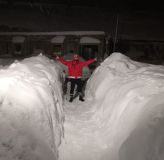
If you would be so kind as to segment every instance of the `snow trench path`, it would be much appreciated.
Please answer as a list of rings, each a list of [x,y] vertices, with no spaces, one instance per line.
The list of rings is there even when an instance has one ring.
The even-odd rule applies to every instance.
[[[59,147],[59,160],[164,160],[164,115],[164,69],[163,65],[154,65],[136,62],[131,60],[127,57],[119,53],[114,53],[108,57],[95,71],[87,83],[85,95],[86,101],[82,102],[77,99],[71,103],[67,101],[64,102],[64,113],[65,117],[64,126],[64,134],[61,145]]]
[[[65,115],[64,130],[64,134],[65,134],[59,149],[59,160],[93,160],[100,159],[100,156],[104,149],[106,148],[101,141],[98,130],[98,126],[95,121],[91,119],[92,116],[94,111],[93,111],[92,107],[94,104],[92,100],[87,100],[84,102],[82,102],[77,99],[76,99],[71,103],[69,103],[69,102],[65,100],[64,105]]]

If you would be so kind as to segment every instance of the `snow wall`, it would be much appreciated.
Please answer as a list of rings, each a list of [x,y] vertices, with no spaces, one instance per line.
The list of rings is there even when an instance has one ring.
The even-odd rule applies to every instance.
[[[62,96],[61,85],[59,82],[59,76],[58,71],[60,71],[60,67],[45,56],[39,55],[39,56],[28,58],[21,61],[16,61],[10,65],[10,66],[0,70],[0,160],[20,160],[18,159],[26,160],[58,160],[58,147],[61,142],[61,138],[63,135],[63,122],[64,120],[62,104]]]
[[[101,151],[100,156],[94,159],[103,160],[164,160],[164,87],[164,66],[153,65],[136,62],[132,60],[120,53],[114,53],[108,57],[95,71],[88,82],[86,90],[86,96],[89,99],[94,99],[92,105],[92,113],[87,123],[95,121],[98,127],[94,130],[92,128],[92,137],[96,137],[101,143]]]

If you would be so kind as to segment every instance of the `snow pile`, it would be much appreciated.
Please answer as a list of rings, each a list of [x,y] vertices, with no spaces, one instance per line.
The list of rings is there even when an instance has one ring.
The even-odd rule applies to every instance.
[[[0,138],[0,159],[3,160],[37,160],[35,159],[44,160],[57,160],[58,156],[58,147],[61,142],[61,138],[63,135],[63,122],[64,120],[62,104],[62,96],[61,85],[59,81],[59,73],[60,69],[59,65],[55,63],[43,55],[39,55],[39,56],[28,58],[21,61],[16,61],[7,68],[0,70]]]
[[[102,149],[99,158],[94,158],[101,160],[145,160],[149,159],[156,160],[163,160],[164,158],[164,104],[164,66],[145,64],[133,61],[120,53],[114,53],[104,61],[95,71],[87,84],[86,97],[93,102],[91,107],[92,115],[89,116],[88,124],[93,121],[97,126],[94,131],[92,127],[92,136],[101,142]]]
[[[0,69],[4,67],[5,66],[7,66],[14,62],[14,59],[12,58],[0,58]]]

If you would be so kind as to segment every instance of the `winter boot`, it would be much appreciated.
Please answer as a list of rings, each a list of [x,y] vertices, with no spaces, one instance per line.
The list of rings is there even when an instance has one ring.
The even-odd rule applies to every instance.
[[[81,101],[85,101],[83,98],[82,94],[80,92],[79,97],[80,102]]]
[[[71,95],[70,98],[69,102],[72,102],[73,100],[73,95]]]

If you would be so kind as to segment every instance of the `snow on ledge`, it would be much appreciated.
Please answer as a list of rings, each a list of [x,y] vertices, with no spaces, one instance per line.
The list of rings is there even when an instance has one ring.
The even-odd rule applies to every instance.
[[[23,43],[25,41],[25,37],[21,36],[14,36],[12,40],[13,43]]]
[[[65,36],[55,36],[57,37],[53,37],[51,40],[51,43],[63,43],[65,38]]]
[[[105,32],[103,31],[63,31],[61,32],[0,32],[0,35],[78,35],[76,36],[80,35],[78,36],[83,35],[105,35]]]
[[[80,44],[84,44],[89,43],[99,44],[100,42],[101,41],[95,38],[89,37],[82,37],[80,40]]]

